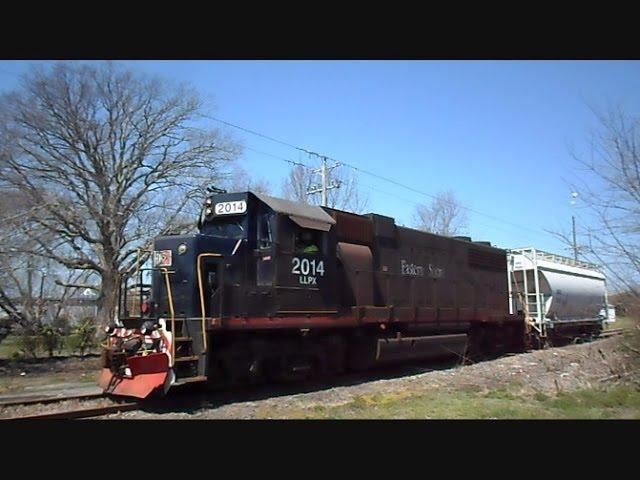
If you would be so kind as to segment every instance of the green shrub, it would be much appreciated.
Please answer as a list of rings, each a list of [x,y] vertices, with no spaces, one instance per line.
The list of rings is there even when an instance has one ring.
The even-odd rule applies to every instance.
[[[70,348],[79,352],[81,357],[84,357],[85,352],[93,348],[97,345],[96,336],[96,331],[97,329],[93,318],[85,318],[73,331],[73,335],[69,337]]]
[[[49,357],[53,357],[54,350],[60,351],[60,347],[62,342],[62,331],[58,328],[51,325],[46,325],[41,329],[40,333],[40,337],[42,346],[48,353]]]
[[[60,336],[58,344],[57,349],[56,349],[59,356],[62,355],[64,349],[67,348],[69,335],[65,334],[64,334]]]
[[[24,331],[19,334],[17,344],[18,350],[21,354],[25,356],[29,356],[36,359],[41,345],[41,339],[39,335],[34,335],[32,331]]]
[[[70,318],[65,315],[61,314],[52,321],[52,326],[59,330],[60,334],[64,336],[68,336],[72,331]]]
[[[77,334],[71,334],[65,338],[65,340],[66,346],[69,352],[79,352],[80,348],[80,340]]]

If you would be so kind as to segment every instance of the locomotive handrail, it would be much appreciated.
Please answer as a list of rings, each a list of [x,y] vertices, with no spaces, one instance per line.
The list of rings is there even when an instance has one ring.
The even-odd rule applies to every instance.
[[[207,352],[206,326],[204,292],[202,281],[202,272],[201,261],[203,257],[221,257],[221,254],[213,253],[200,253],[197,258],[197,268],[198,284],[200,300],[202,321],[202,331],[204,351]],[[220,311],[220,316],[222,316],[222,311]]]
[[[597,264],[576,259],[553,253],[547,252],[539,249],[528,247],[530,248],[519,248],[506,250],[512,254],[530,255],[533,257],[528,257],[532,261],[537,258],[555,263],[601,271],[601,266]]]
[[[169,277],[169,272],[167,268],[162,268],[161,271],[164,275],[167,289],[167,294],[169,306],[171,317],[171,330],[172,334],[171,349],[171,361],[173,366],[175,356],[175,339],[177,336],[175,330],[175,313],[174,309],[172,292]]]

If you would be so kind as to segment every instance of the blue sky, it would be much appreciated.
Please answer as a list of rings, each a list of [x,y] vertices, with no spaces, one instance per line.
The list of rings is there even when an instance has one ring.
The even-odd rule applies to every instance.
[[[612,102],[636,114],[640,107],[640,62],[634,61],[123,61],[132,69],[192,83],[215,109],[211,113],[222,119],[360,167],[431,194],[450,188],[469,209],[470,233],[474,239],[486,240],[505,248],[531,245],[554,252],[570,254],[561,243],[543,230],[570,229],[572,212],[581,222],[587,220],[570,202],[570,182],[580,174],[579,166],[570,154],[570,148],[586,153],[588,133],[597,125],[589,106],[602,107]],[[361,188],[370,197],[368,210],[395,217],[398,224],[411,225],[415,204],[429,198],[365,175],[360,175]],[[252,176],[269,179],[277,195],[289,166],[281,160],[247,149],[240,163]],[[309,158],[288,147],[231,128],[248,148],[308,163]],[[0,61],[0,92],[17,87],[19,75],[37,62]],[[477,212],[501,219],[495,220]]]

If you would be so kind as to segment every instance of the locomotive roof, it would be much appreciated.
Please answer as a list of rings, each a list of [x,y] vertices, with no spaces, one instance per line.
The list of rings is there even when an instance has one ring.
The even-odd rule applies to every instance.
[[[316,228],[324,230],[326,229],[316,223],[327,225],[326,230],[328,230],[330,225],[337,223],[331,216],[320,207],[269,196],[261,193],[252,192],[257,198],[266,204],[276,212],[289,215],[291,219],[300,225],[307,228]]]

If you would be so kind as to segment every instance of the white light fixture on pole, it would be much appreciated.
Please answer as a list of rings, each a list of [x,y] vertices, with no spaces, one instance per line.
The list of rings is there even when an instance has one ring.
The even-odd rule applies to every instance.
[[[572,226],[573,242],[574,260],[577,261],[578,259],[578,249],[576,239],[576,234],[575,215],[572,214]],[[571,193],[572,200],[571,201],[571,205],[575,205],[576,203],[576,198],[577,198],[579,194],[575,191]]]

